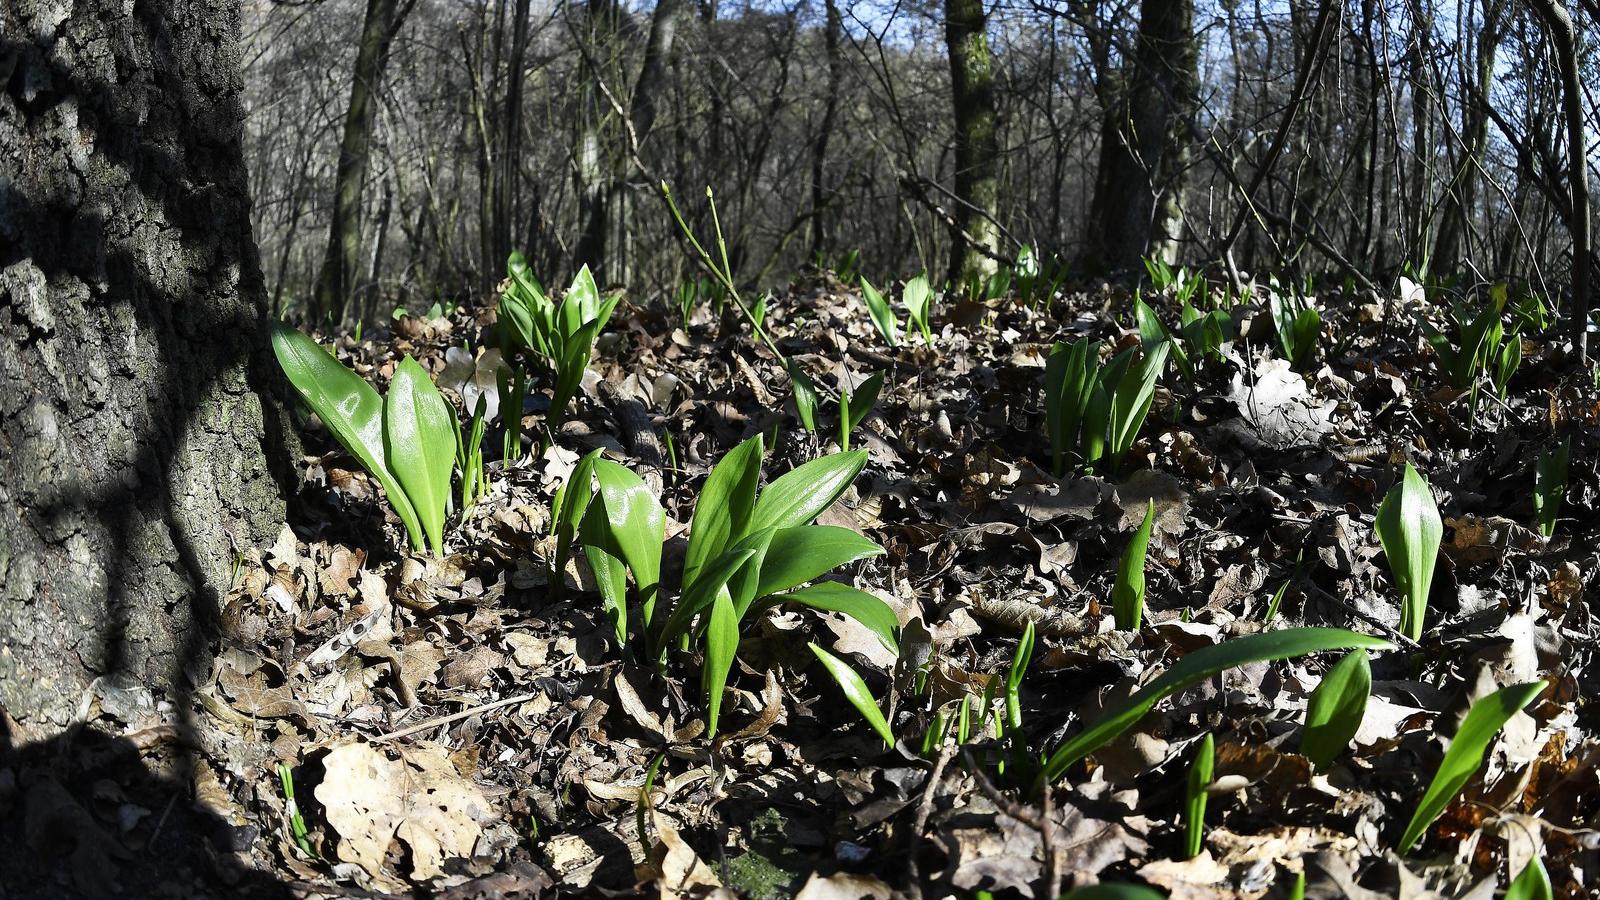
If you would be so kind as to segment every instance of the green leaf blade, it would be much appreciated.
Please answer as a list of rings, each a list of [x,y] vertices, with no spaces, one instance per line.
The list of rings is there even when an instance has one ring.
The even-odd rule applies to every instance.
[[[1371,687],[1371,671],[1366,650],[1358,649],[1346,655],[1325,674],[1310,698],[1300,744],[1300,752],[1311,761],[1317,771],[1325,771],[1336,756],[1344,751],[1359,728],[1369,699]]]
[[[848,700],[885,742],[886,748],[894,747],[894,736],[877,703],[859,674],[849,665],[813,642],[807,644],[843,692]]]

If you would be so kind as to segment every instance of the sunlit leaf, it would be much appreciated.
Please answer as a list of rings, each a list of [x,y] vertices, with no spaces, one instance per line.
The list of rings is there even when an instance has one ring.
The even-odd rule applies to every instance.
[[[897,651],[898,647],[895,635],[900,623],[892,608],[878,597],[845,584],[824,580],[795,591],[770,597],[766,603],[773,605],[789,603],[797,603],[814,609],[841,613],[853,619],[871,631],[888,649]]]
[[[1191,859],[1199,855],[1203,846],[1205,813],[1208,799],[1207,790],[1213,779],[1215,753],[1214,736],[1208,731],[1199,745],[1187,778],[1185,796],[1186,801],[1185,818],[1186,857]]]
[[[708,737],[713,738],[717,735],[723,692],[736,655],[739,640],[739,622],[730,599],[725,591],[719,591],[713,602],[706,634],[703,682],[708,704]]]
[[[894,736],[877,703],[860,676],[853,668],[814,643],[807,644],[842,690],[849,701],[891,749],[894,745]]]
[[[811,525],[777,529],[774,533],[761,569],[755,597],[759,598],[809,582],[842,565],[862,559],[880,555],[885,551],[875,542],[849,529],[833,526]]]
[[[385,449],[388,464],[416,512],[434,555],[443,556],[443,523],[451,498],[451,478],[455,465],[455,450],[458,436],[455,412],[439,391],[429,375],[412,357],[406,356],[396,369],[384,405]]]
[[[1418,803],[1398,845],[1398,853],[1407,853],[1415,846],[1431,823],[1439,817],[1481,766],[1490,744],[1510,718],[1534,701],[1547,687],[1543,680],[1503,688],[1473,703],[1459,729],[1453,737],[1443,759],[1428,788]]]
[[[1401,633],[1414,640],[1421,638],[1429,593],[1442,536],[1442,523],[1430,487],[1414,467],[1407,463],[1402,477],[1387,493],[1379,509],[1375,523],[1391,572],[1402,598]]]
[[[1141,623],[1146,591],[1145,564],[1154,520],[1154,505],[1152,499],[1147,502],[1147,510],[1140,525],[1134,533],[1120,560],[1117,579],[1112,594],[1114,620],[1119,630],[1137,631]]]
[[[800,465],[777,479],[761,491],[756,503],[749,527],[751,531],[766,527],[783,528],[809,524],[845,492],[864,467],[868,458],[864,450],[832,454]]]
[[[761,435],[757,435],[744,441],[722,457],[707,477],[695,506],[688,545],[685,552],[683,582],[685,586],[693,584],[702,566],[726,550],[729,544],[745,535],[754,506],[764,448]]]
[[[1534,856],[1525,866],[1508,888],[1503,900],[1554,900],[1553,888],[1547,872],[1540,859]]]
[[[860,281],[863,298],[868,308],[869,314],[878,332],[888,346],[892,348],[897,347],[899,342],[899,327],[888,302],[883,295],[863,276]]]
[[[330,353],[304,334],[284,324],[274,322],[272,330],[272,344],[281,367],[292,385],[343,447],[360,461],[370,474],[379,482],[405,528],[412,548],[420,549],[424,546],[424,533],[416,511],[387,462],[384,439],[384,404],[374,388],[357,374],[341,364]]]
[[[1071,767],[1133,726],[1161,699],[1229,669],[1246,664],[1295,657],[1320,651],[1356,649],[1389,650],[1393,645],[1384,640],[1337,628],[1297,628],[1238,637],[1188,653],[1159,677],[1129,697],[1108,707],[1093,724],[1050,753],[1040,777],[1040,785],[1056,781]]]
[[[659,585],[662,547],[665,527],[665,515],[653,493],[639,477],[625,467],[601,458],[595,458],[593,465],[600,489],[597,496],[603,508],[615,546],[633,574],[645,611],[645,621],[648,625]]]
[[[1371,686],[1370,664],[1365,650],[1357,649],[1346,655],[1326,673],[1310,697],[1300,744],[1300,752],[1309,759],[1318,771],[1325,770],[1337,755],[1345,750],[1361,724],[1369,698]]]

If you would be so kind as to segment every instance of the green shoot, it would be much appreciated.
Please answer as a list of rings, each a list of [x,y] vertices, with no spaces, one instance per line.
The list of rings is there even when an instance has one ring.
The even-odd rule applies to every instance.
[[[859,280],[863,298],[874,326],[888,347],[893,348],[898,347],[900,340],[898,323],[887,300],[863,275]]]
[[[859,424],[869,415],[876,404],[884,382],[884,372],[879,372],[869,376],[854,392],[846,388],[841,391],[839,406],[839,448],[844,451],[850,450],[850,435]]]
[[[1321,329],[1321,317],[1315,306],[1292,290],[1274,289],[1268,292],[1270,311],[1275,327],[1279,349],[1294,369],[1302,371],[1308,368],[1315,353],[1317,339]]]
[[[1504,688],[1479,700],[1472,705],[1450,745],[1431,783],[1417,806],[1400,840],[1397,850],[1402,854],[1409,852],[1420,839],[1427,828],[1445,809],[1478,770],[1492,740],[1512,717],[1527,706],[1545,690],[1546,682],[1537,681]]]
[[[1186,784],[1185,832],[1186,842],[1186,858],[1191,859],[1199,855],[1203,846],[1204,822],[1208,796],[1207,790],[1213,780],[1215,748],[1213,735],[1208,732],[1202,740],[1191,765]]]
[[[295,797],[291,767],[284,763],[277,763],[276,768],[285,800],[285,813],[293,841],[299,849],[313,859],[319,858],[309,839],[303,816]]]
[[[1540,534],[1547,539],[1553,536],[1560,509],[1567,487],[1570,446],[1570,437],[1566,437],[1557,445],[1540,453],[1536,463],[1534,485],[1533,504]]]
[[[1141,623],[1146,593],[1145,565],[1154,519],[1154,505],[1152,499],[1147,502],[1147,510],[1140,525],[1136,530],[1121,558],[1112,595],[1113,612],[1116,625],[1119,630],[1138,631]]]
[[[887,748],[893,748],[895,742],[893,734],[876,700],[872,695],[860,675],[850,666],[813,642],[808,642],[809,647],[844,693],[847,699],[884,741]]]
[[[1539,858],[1533,857],[1525,866],[1509,886],[1505,895],[1505,900],[1553,900],[1554,894],[1552,885],[1546,869]]]
[[[1300,752],[1310,760],[1317,771],[1325,771],[1336,756],[1344,751],[1360,726],[1367,705],[1371,687],[1371,672],[1366,650],[1356,649],[1345,656],[1328,671],[1312,694],[1308,704],[1305,724],[1300,743]]]
[[[907,309],[908,319],[921,333],[926,345],[931,346],[933,342],[930,320],[930,309],[933,293],[927,275],[923,273],[913,278],[905,284],[902,299]]]
[[[1428,598],[1442,535],[1442,523],[1429,484],[1408,462],[1402,477],[1387,493],[1377,513],[1376,526],[1394,581],[1402,596],[1401,633],[1413,640],[1419,640],[1422,633]]]

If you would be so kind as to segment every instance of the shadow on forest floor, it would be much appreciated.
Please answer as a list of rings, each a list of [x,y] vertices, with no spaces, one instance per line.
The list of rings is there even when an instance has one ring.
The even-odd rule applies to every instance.
[[[294,896],[288,885],[243,863],[233,852],[254,842],[258,825],[235,826],[205,807],[192,790],[179,729],[164,725],[118,738],[78,725],[49,740],[13,747],[9,728],[0,723],[0,898],[122,897],[283,898]]]

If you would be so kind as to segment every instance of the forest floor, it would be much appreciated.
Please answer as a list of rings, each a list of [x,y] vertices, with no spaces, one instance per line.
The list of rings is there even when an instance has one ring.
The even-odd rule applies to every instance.
[[[554,450],[490,469],[492,489],[453,530],[445,560],[410,555],[375,483],[321,431],[309,432],[300,497],[276,545],[245,552],[212,668],[197,692],[196,802],[250,837],[223,855],[273,875],[297,896],[705,896],[724,888],[742,897],[1045,896],[1100,881],[1148,885],[1171,897],[1286,897],[1302,872],[1308,897],[1488,897],[1539,857],[1561,897],[1582,897],[1600,875],[1600,747],[1594,710],[1595,593],[1600,395],[1560,338],[1524,334],[1524,361],[1503,402],[1486,388],[1471,419],[1467,395],[1446,385],[1419,323],[1444,304],[1325,293],[1316,360],[1299,374],[1279,357],[1267,311],[1241,305],[1226,358],[1203,362],[1191,380],[1169,370],[1128,462],[1115,475],[1052,477],[1040,383],[1052,341],[1091,335],[1117,347],[1137,344],[1128,291],[1100,284],[1033,311],[1011,300],[936,305],[934,346],[911,334],[891,351],[873,330],[860,296],[824,274],[810,276],[770,302],[766,327],[825,391],[883,370],[888,383],[853,442],[870,453],[864,473],[821,521],[862,532],[888,551],[833,575],[892,604],[901,623],[898,655],[849,618],[780,608],[745,626],[716,742],[707,743],[697,657],[676,651],[663,672],[626,661],[581,561],[552,575],[551,499],[582,454],[599,447],[658,487],[667,516],[666,584],[675,578],[696,493],[711,464],[747,436],[777,433],[763,480],[835,449],[830,402],[815,435],[798,428],[783,367],[738,318],[700,311],[687,328],[663,306],[617,308]],[[1041,795],[995,764],[1016,736],[923,743],[932,718],[1004,681],[1026,622],[1039,636],[1019,694],[1025,744],[1037,755],[1079,732],[1108,705],[1198,650],[1241,635],[1299,626],[1348,627],[1398,645],[1373,655],[1370,702],[1348,748],[1322,773],[1298,753],[1309,696],[1338,653],[1241,666],[1173,695]],[[1373,524],[1378,505],[1409,459],[1430,480],[1445,527],[1422,640],[1397,635],[1401,605]],[[337,354],[382,389],[403,354],[419,357],[449,394],[494,388],[491,357],[477,370],[462,344],[485,345],[489,314],[399,321],[359,343],[341,336]],[[1469,704],[1501,687],[1543,679],[1548,690],[1496,736],[1482,766],[1408,854],[1396,847]],[[1145,624],[1134,633],[1113,628],[1110,598],[1120,555],[1153,500]],[[1572,437],[1569,486],[1553,538],[1539,536],[1531,500],[1535,460],[1560,434]],[[900,740],[887,750],[805,646],[811,640],[856,664]],[[1202,853],[1186,859],[1184,817],[1190,765],[1206,732],[1216,741]],[[288,764],[307,835],[293,837],[278,764]],[[121,833],[138,843],[161,817],[159,808]]]

